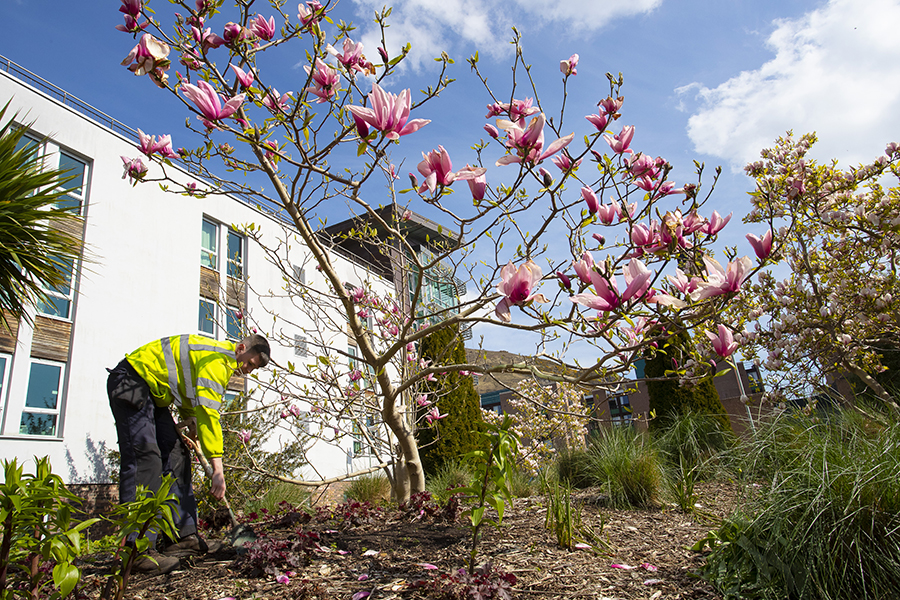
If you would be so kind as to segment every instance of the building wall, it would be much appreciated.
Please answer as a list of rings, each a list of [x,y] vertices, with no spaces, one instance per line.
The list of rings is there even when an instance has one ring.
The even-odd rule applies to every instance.
[[[90,260],[85,261],[77,278],[76,298],[71,320],[50,319],[71,332],[59,358],[65,365],[64,382],[59,394],[59,426],[54,436],[20,435],[19,425],[36,346],[35,327],[23,321],[8,344],[15,349],[7,355],[7,372],[0,399],[0,456],[27,461],[30,457],[48,455],[55,470],[69,483],[102,483],[110,480],[104,457],[118,446],[105,388],[108,368],[115,366],[128,352],[149,341],[174,334],[198,332],[201,287],[200,244],[203,219],[219,222],[224,231],[231,224],[255,223],[270,244],[286,236],[284,223],[264,212],[227,196],[189,197],[163,192],[154,182],[133,186],[122,178],[122,156],[135,157],[141,155],[133,142],[5,73],[0,73],[0,103],[11,102],[9,114],[18,113],[34,134],[51,138],[51,147],[58,146],[88,163],[88,194],[85,212],[84,240]],[[295,355],[292,337],[304,327],[318,327],[284,295],[284,273],[269,262],[259,247],[246,239],[243,260],[249,288],[240,290],[243,312],[272,332],[283,334],[282,343],[273,343],[274,362],[304,364]],[[353,458],[350,439],[338,447],[315,444],[306,455],[322,475],[334,476],[371,463],[371,458]],[[378,278],[345,258],[333,257],[341,276],[348,281],[369,280],[381,294],[391,290],[391,283]],[[323,334],[336,348],[347,351],[347,333],[334,329]],[[278,399],[278,390],[265,391],[249,381],[254,400],[270,402]],[[289,262],[300,265],[308,261],[304,247],[294,239]],[[325,279],[309,264],[304,269],[310,285],[323,288]],[[187,172],[172,168],[168,172],[183,182],[195,181]],[[159,174],[154,165],[149,176]]]

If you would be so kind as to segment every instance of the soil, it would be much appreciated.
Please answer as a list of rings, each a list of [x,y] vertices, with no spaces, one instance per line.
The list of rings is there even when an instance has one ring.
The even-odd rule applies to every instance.
[[[446,591],[448,576],[467,564],[472,536],[462,520],[454,522],[387,509],[367,523],[335,529],[333,524],[313,519],[304,525],[291,518],[253,526],[258,539],[298,541],[298,531],[318,533],[318,545],[314,544],[299,567],[280,566],[275,572],[265,573],[252,567],[246,553],[241,555],[229,544],[207,556],[183,559],[180,569],[163,576],[134,575],[124,597],[130,600],[190,599],[194,600],[247,599],[357,599],[369,591],[368,600],[451,598]],[[601,506],[603,498],[591,490],[578,492],[576,498],[581,507],[582,522],[600,534],[601,543],[571,551],[559,547],[554,534],[545,527],[546,510],[544,497],[516,499],[505,513],[502,528],[486,527],[479,546],[478,565],[490,561],[495,571],[515,575],[509,598],[591,598],[609,600],[721,599],[721,595],[693,574],[703,563],[705,557],[689,548],[716,526],[717,519],[731,512],[745,495],[739,485],[714,483],[698,485],[699,510],[688,514],[670,506],[644,510],[615,510]],[[97,598],[115,562],[111,556],[88,556],[80,588],[85,598]],[[278,583],[275,576],[287,574],[289,583]]]

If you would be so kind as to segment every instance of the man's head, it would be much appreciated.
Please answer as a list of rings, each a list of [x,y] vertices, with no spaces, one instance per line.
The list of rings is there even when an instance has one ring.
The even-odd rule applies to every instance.
[[[257,368],[265,367],[270,359],[270,347],[266,338],[258,334],[251,334],[236,345],[235,350],[236,357],[241,373],[248,374]]]

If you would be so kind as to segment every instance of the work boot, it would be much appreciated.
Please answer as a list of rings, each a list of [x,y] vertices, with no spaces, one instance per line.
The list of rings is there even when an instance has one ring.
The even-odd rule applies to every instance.
[[[177,557],[201,556],[210,551],[209,546],[205,540],[195,533],[182,538],[177,542],[170,544],[161,551],[165,556]]]
[[[133,570],[140,573],[158,575],[170,573],[179,567],[180,563],[179,558],[172,556],[165,556],[153,551],[151,551],[136,558],[133,564]]]

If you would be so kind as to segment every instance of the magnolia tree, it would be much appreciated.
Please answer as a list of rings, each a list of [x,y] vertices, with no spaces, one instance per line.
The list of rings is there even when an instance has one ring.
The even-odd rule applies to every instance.
[[[519,450],[524,466],[533,473],[549,467],[560,448],[571,451],[585,448],[588,425],[592,419],[592,407],[585,406],[583,391],[576,386],[565,382],[552,385],[543,384],[533,379],[524,379],[516,385],[515,393],[508,401],[511,409],[512,429],[521,440]],[[485,420],[498,425],[503,418],[492,411],[485,411]]]
[[[853,374],[879,398],[896,412],[898,405],[873,376],[883,370],[882,354],[900,348],[900,292],[898,288],[898,252],[900,248],[900,152],[895,142],[888,145],[883,155],[868,164],[841,170],[836,161],[824,165],[805,157],[817,138],[812,133],[796,138],[790,134],[777,140],[776,147],[762,151],[760,160],[745,167],[748,174],[756,178],[757,188],[752,194],[753,209],[744,221],[765,224],[763,235],[751,239],[758,256],[771,258],[790,269],[785,278],[779,275],[781,269],[761,271],[757,280],[733,307],[735,318],[755,321],[755,327],[746,336],[765,352],[764,365],[782,393],[802,395],[839,375]]]
[[[321,418],[320,436],[335,442],[350,430],[370,427],[360,416],[372,410],[393,435],[395,447],[384,447],[398,498],[425,488],[409,407],[424,382],[445,371],[475,371],[475,364],[432,364],[416,357],[416,343],[440,327],[453,326],[463,331],[482,323],[532,334],[555,373],[544,373],[533,364],[495,365],[488,372],[512,371],[553,380],[598,387],[627,371],[647,347],[678,331],[699,327],[715,331],[716,318],[758,266],[748,257],[713,260],[709,247],[729,219],[703,210],[710,194],[698,179],[679,187],[670,178],[671,164],[639,146],[635,126],[627,123],[622,77],[609,75],[610,91],[594,113],[565,121],[565,97],[577,78],[578,55],[561,61],[562,101],[557,118],[549,116],[530,77],[526,89],[517,78],[528,71],[517,38],[511,85],[501,93],[480,73],[477,54],[467,61],[484,89],[488,123],[472,124],[473,153],[464,167],[456,170],[446,149],[416,148],[415,133],[429,124],[428,103],[451,82],[447,75],[453,61],[442,55],[435,83],[414,99],[411,90],[387,91],[410,47],[391,57],[384,40],[389,9],[375,16],[382,33],[382,46],[366,55],[347,24],[332,24],[331,5],[309,0],[290,12],[274,1],[258,8],[245,1],[226,11],[219,0],[173,1],[180,8],[169,27],[138,0],[122,0],[123,29],[139,41],[122,64],[182,102],[199,147],[174,151],[170,136],[142,135],[141,157],[125,157],[126,175],[136,181],[165,181],[169,190],[191,195],[226,192],[277,207],[291,222],[283,240],[266,250],[285,272],[285,295],[299,298],[326,332],[311,344],[315,366],[282,365],[272,382],[284,395],[271,409],[284,411],[302,397]],[[385,292],[373,278],[346,286],[336,257],[342,244],[389,261],[393,289]],[[288,90],[270,56],[284,45],[293,45],[292,57],[306,56],[305,82]],[[341,199],[360,224],[343,232],[316,230],[318,208]],[[395,195],[392,153],[423,150],[411,190]],[[452,310],[432,302],[427,291],[429,281],[467,281],[468,292]],[[440,221],[443,234],[423,246],[410,240],[407,226],[416,210]],[[712,355],[733,353],[732,330],[723,327],[713,335],[716,349],[700,348],[691,375],[706,375]],[[298,281],[285,253],[300,244],[321,284]],[[264,178],[269,194],[216,175],[221,166]],[[575,342],[591,348],[595,359],[584,365],[566,359],[566,349]],[[177,184],[171,165],[176,159],[202,177],[200,183]],[[422,426],[439,422],[441,413],[424,411]],[[355,340],[353,357],[335,331]]]

